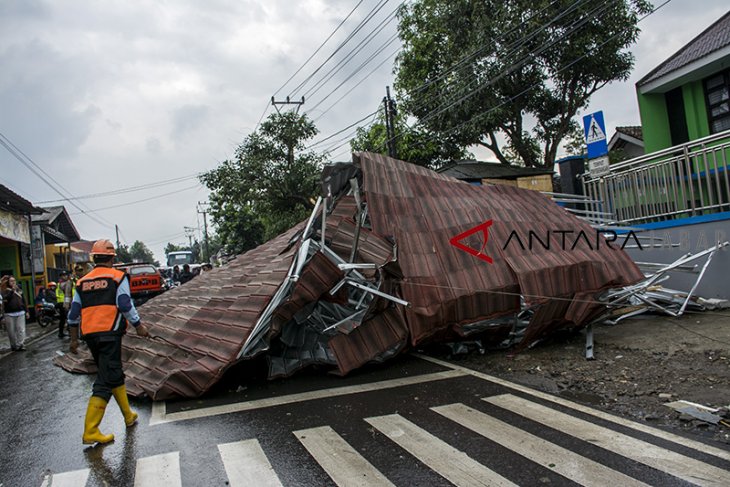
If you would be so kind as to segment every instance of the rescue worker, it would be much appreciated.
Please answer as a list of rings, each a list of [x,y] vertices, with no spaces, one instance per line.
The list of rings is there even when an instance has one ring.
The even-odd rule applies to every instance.
[[[76,355],[78,346],[79,324],[82,337],[88,345],[98,369],[98,373],[88,405],[82,439],[84,444],[105,443],[113,441],[114,435],[101,433],[99,427],[109,400],[113,395],[121,411],[127,427],[131,427],[136,423],[138,416],[130,407],[124,382],[124,374],[122,369],[121,352],[122,337],[129,322],[135,329],[138,336],[149,337],[148,329],[141,323],[139,315],[131,300],[129,281],[125,273],[112,267],[113,261],[116,254],[113,244],[108,240],[98,240],[93,245],[91,255],[95,264],[95,268],[78,281],[68,317],[69,328],[71,336],[70,351]]]

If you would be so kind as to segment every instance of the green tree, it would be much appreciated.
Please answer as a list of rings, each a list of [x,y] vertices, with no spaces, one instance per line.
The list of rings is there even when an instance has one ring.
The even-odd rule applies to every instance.
[[[493,0],[416,0],[400,9],[399,34],[404,46],[396,61],[396,87],[403,102],[401,106],[427,130],[450,138],[462,146],[480,145],[492,151],[501,162],[535,166],[552,167],[561,141],[577,127],[574,117],[579,110],[586,107],[591,95],[610,82],[628,79],[634,62],[633,56],[627,49],[639,38],[638,19],[653,7],[646,0],[619,0],[608,2],[592,2],[569,0],[513,0],[509,2]],[[499,135],[507,141],[504,145]]]
[[[312,210],[319,187],[319,175],[324,156],[305,149],[305,143],[313,138],[318,132],[312,121],[305,115],[289,112],[271,114],[257,131],[247,136],[237,149],[234,159],[223,161],[217,168],[202,175],[201,180],[211,191],[209,199],[211,216],[221,242],[229,252],[238,253],[249,249],[279,234],[305,218]]]
[[[137,240],[131,245],[129,249],[129,253],[131,257],[131,262],[144,262],[153,263],[156,265],[160,264],[154,260],[154,255],[150,249],[141,241]]]
[[[116,250],[116,261],[122,263],[131,263],[133,260],[132,256],[129,250],[129,247],[121,243]]]
[[[410,128],[406,125],[405,117],[399,114],[395,119],[396,149],[397,157],[402,160],[426,167],[435,168],[454,160],[464,159],[472,157],[466,150],[447,137],[442,138],[435,134],[417,127]],[[388,139],[384,115],[381,111],[374,124],[367,128],[358,128],[356,136],[349,142],[353,151],[366,151],[388,155],[387,144]]]

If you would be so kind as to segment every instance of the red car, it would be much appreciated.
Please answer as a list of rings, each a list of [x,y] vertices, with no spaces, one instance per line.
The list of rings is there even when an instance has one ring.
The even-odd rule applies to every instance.
[[[113,266],[126,272],[130,282],[130,288],[132,297],[140,304],[140,298],[147,299],[164,292],[162,275],[154,265],[145,263],[135,263],[131,264],[118,264]]]

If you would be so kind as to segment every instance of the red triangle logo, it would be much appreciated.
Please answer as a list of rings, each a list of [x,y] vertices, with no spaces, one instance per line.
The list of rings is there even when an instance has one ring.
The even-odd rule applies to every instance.
[[[493,259],[484,253],[489,237],[489,228],[494,221],[490,219],[450,239],[450,243],[451,245],[491,264],[493,263]],[[482,244],[481,249],[477,250],[467,246],[461,242],[463,240],[479,232],[482,232]]]

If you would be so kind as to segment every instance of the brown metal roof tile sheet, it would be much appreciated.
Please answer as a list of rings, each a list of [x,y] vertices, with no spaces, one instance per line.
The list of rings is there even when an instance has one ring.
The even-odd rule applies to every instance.
[[[362,324],[350,333],[336,336],[328,342],[336,357],[339,371],[343,375],[371,361],[383,358],[383,354],[390,352],[391,356],[395,355],[406,346],[408,331],[401,313],[397,308],[391,308]]]

